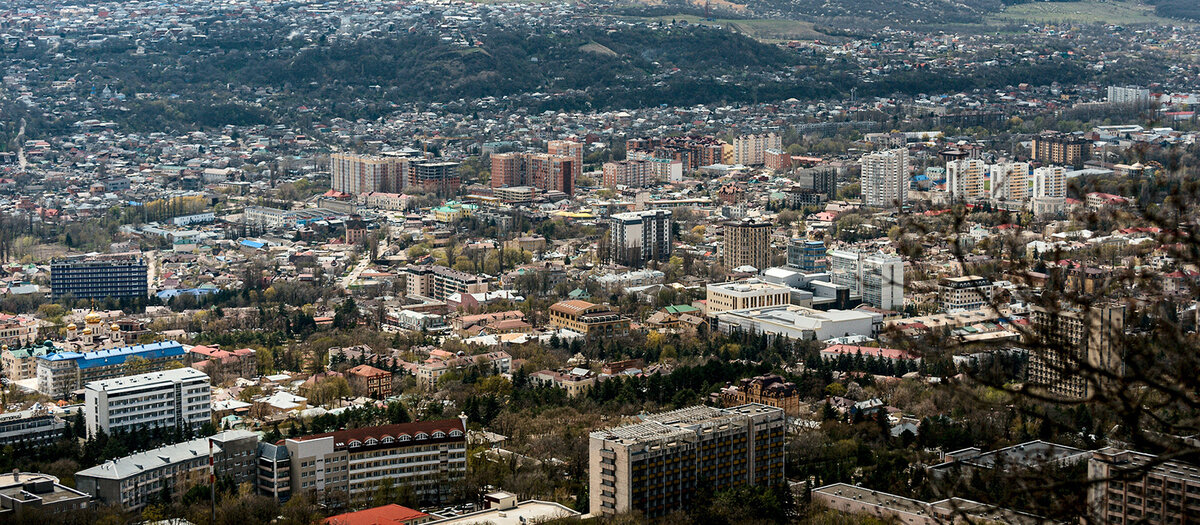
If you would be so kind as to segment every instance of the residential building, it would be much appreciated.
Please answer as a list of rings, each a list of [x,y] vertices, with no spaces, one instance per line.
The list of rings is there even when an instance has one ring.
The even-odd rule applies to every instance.
[[[65,296],[77,299],[136,298],[146,298],[148,294],[147,264],[144,260],[133,256],[126,258],[75,258],[57,259],[51,262],[51,295],[53,300],[57,301]]]
[[[0,447],[12,445],[18,447],[38,447],[58,442],[67,423],[55,414],[51,412],[49,408],[39,403],[35,403],[31,408],[19,411],[0,413]]]
[[[1033,160],[1044,163],[1060,165],[1074,165],[1082,163],[1087,157],[1087,141],[1078,136],[1051,131],[1046,131],[1034,137],[1031,144],[1031,156]]]
[[[1030,198],[1030,167],[1028,163],[1020,162],[1009,162],[992,165],[990,175],[990,196],[992,200],[1015,201],[1024,201]]]
[[[731,221],[723,223],[723,261],[726,269],[734,269],[749,265],[757,270],[765,269],[771,265],[771,246],[770,239],[771,233],[774,229],[774,224],[769,222],[749,219],[738,221]]]
[[[434,517],[423,512],[395,504],[390,504],[357,511],[334,515],[324,519],[322,523],[326,525],[417,525],[434,520]]]
[[[1090,521],[1097,523],[1128,524],[1140,523],[1159,524],[1181,524],[1193,523],[1196,516],[1200,516],[1200,468],[1183,460],[1162,458],[1151,454],[1111,447],[1106,447],[1091,453],[1088,463],[1087,501]]]
[[[197,430],[206,423],[211,422],[211,388],[209,376],[198,370],[184,367],[174,369],[90,382],[85,385],[85,419],[89,436],[95,436],[102,432],[110,436],[118,432],[130,433],[154,428],[179,429],[186,434]]]
[[[366,364],[361,364],[350,369],[345,372],[351,386],[358,394],[376,398],[383,398],[392,395],[392,387],[393,373]]]
[[[437,300],[445,300],[448,296],[458,293],[483,293],[488,291],[488,283],[483,277],[441,266],[433,265],[418,265],[406,267],[402,272],[406,278],[406,294],[431,298]]]
[[[612,263],[640,269],[650,260],[667,261],[670,257],[672,249],[671,236],[671,212],[667,210],[650,210],[615,214],[611,216],[609,251],[609,259]]]
[[[631,321],[628,317],[621,315],[619,311],[605,304],[596,304],[580,300],[568,300],[555,303],[550,308],[550,325],[554,328],[571,330],[589,337],[605,337],[625,335],[629,332]]]
[[[661,158],[655,157],[652,153],[635,151],[629,151],[626,158],[629,160],[646,162],[649,172],[648,179],[652,181],[664,181],[670,183],[676,183],[682,181],[683,165],[681,161],[670,158]]]
[[[462,183],[459,174],[459,163],[450,161],[434,160],[420,160],[409,163],[411,171],[409,185],[416,187],[428,192],[436,192],[441,195],[451,195],[457,192]]]
[[[569,180],[569,186],[573,189],[574,181],[578,180],[582,173],[584,158],[584,144],[569,140],[552,140],[547,142],[547,151],[549,155],[553,156],[570,158],[571,162],[571,168]],[[561,188],[546,188],[549,189],[559,189],[570,195],[572,191],[561,190]]]
[[[232,377],[251,378],[258,376],[258,363],[253,349],[245,348],[230,351],[221,349],[216,346],[197,345],[187,350],[187,358],[186,365],[206,373],[211,377],[215,374],[221,373]]]
[[[61,352],[38,357],[37,371],[38,391],[51,397],[62,398],[80,389],[89,382],[120,377],[139,372],[143,373],[162,370],[172,363],[183,363],[187,356],[181,344],[175,341],[165,341],[157,343],[130,346],[82,353],[76,352]],[[139,358],[139,369],[131,370],[125,363],[132,358]]]
[[[351,506],[369,502],[382,480],[390,480],[397,487],[411,489],[417,498],[424,500],[442,500],[455,484],[463,482],[466,472],[466,452],[465,421],[461,419],[447,419],[358,428],[285,439],[290,465],[290,487],[294,495],[298,491],[311,492],[322,498],[337,490],[348,496]]]
[[[782,172],[790,170],[792,166],[791,157],[785,150],[779,149],[768,149],[764,151],[764,164],[766,168],[773,170],[777,172]]]
[[[800,415],[800,395],[796,385],[775,374],[769,374],[750,378],[741,379],[736,386],[729,386],[722,389],[719,394],[720,399],[724,407],[731,407],[753,403],[765,405],[781,409],[789,417],[796,417]]]
[[[243,483],[256,483],[258,435],[246,430],[228,430],[210,437],[200,438],[129,455],[75,473],[76,489],[95,497],[100,504],[117,505],[128,511],[138,510],[167,496],[173,499],[181,497],[192,486],[209,483],[210,469],[210,450],[212,454],[212,469],[219,478],[229,478],[237,485]]]
[[[759,404],[747,404],[726,409],[698,406],[643,416],[641,422],[591,433],[589,448],[590,513],[594,515],[608,515],[638,512],[646,519],[653,519],[687,507],[701,485],[719,491],[740,486],[770,486],[784,482],[785,415],[782,409]]]
[[[15,470],[9,473],[0,474],[0,521],[37,519],[47,523],[62,522],[60,517],[56,520],[55,516],[66,513],[73,513],[87,508],[91,499],[90,495],[75,489],[62,485],[57,477],[42,473],[22,472]]]
[[[526,158],[524,153],[516,152],[496,153],[491,155],[491,184],[492,188],[524,186],[530,184],[526,175]]]
[[[739,136],[733,139],[733,163],[748,166],[758,166],[765,164],[766,149],[782,150],[782,137],[773,133],[768,134]]]
[[[986,196],[984,189],[985,172],[988,167],[984,161],[976,159],[961,159],[948,162],[946,166],[947,180],[947,189],[955,201],[972,202],[982,199]]]
[[[603,185],[610,188],[615,188],[619,186],[634,188],[646,187],[656,180],[651,174],[651,162],[643,160],[623,160],[614,162],[604,162],[603,167]]]
[[[563,389],[570,398],[578,397],[587,393],[599,380],[596,374],[587,369],[581,368],[576,368],[567,371],[551,370],[542,370],[529,376],[530,380],[536,384],[550,386]]]
[[[1066,198],[1065,168],[1058,166],[1047,166],[1034,169],[1034,186],[1033,197],[1038,198]]]
[[[354,195],[374,192],[401,193],[408,185],[410,177],[410,163],[418,159],[410,156],[398,154],[378,155],[363,155],[340,152],[330,154],[331,190]]]
[[[868,516],[887,523],[894,522],[915,525],[932,525],[990,523],[1002,523],[1016,525],[1039,525],[1046,522],[1043,518],[973,501],[960,498],[952,498],[931,502],[921,501],[845,483],[837,483],[813,489],[811,493],[812,501],[832,510],[851,515]]]
[[[861,190],[864,204],[868,206],[887,208],[903,208],[907,203],[909,162],[907,149],[902,148],[863,155],[861,159]]]
[[[6,314],[0,313],[0,345],[7,345],[16,348],[32,345],[38,342],[39,320],[31,316]]]
[[[6,344],[0,348],[0,375],[10,381],[18,381],[36,377],[38,357],[46,356],[59,351],[59,347],[44,342],[39,344],[17,348],[13,348]]]
[[[528,154],[526,164],[529,175],[528,180],[534,187],[544,191],[559,191],[569,196],[573,194],[576,168],[577,160],[572,156],[563,156],[551,154]]]
[[[826,259],[827,251],[824,241],[816,240],[794,239],[787,246],[787,266],[809,273],[825,272],[828,268]]]
[[[1129,104],[1141,107],[1149,107],[1151,100],[1151,93],[1149,89],[1133,86],[1107,86],[1107,102],[1114,104]]]
[[[789,286],[771,283],[754,279],[741,281],[710,284],[706,285],[706,293],[707,313],[711,315],[718,312],[785,305],[790,305],[792,290]]]
[[[1124,373],[1120,338],[1123,334],[1125,317],[1125,305],[1111,303],[1098,303],[1085,309],[1068,307],[1052,309],[1038,305],[1031,308],[1030,317],[1034,334],[1042,344],[1030,350],[1027,375],[1030,386],[1049,395],[1066,399],[1087,399],[1102,382],[1101,377],[1108,374],[1119,376]]]
[[[836,168],[830,167],[816,168],[809,171],[812,178],[812,189],[817,193],[825,195],[827,200],[832,200],[837,198],[839,189],[838,180],[838,172]]]
[[[977,310],[989,305],[993,294],[994,286],[990,280],[979,276],[972,275],[968,276],[944,278],[939,282],[938,294],[941,311],[950,312],[964,310]]]

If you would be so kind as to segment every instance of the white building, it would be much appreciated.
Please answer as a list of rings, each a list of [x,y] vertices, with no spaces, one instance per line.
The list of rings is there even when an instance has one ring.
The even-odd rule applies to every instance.
[[[948,162],[946,167],[947,179],[947,188],[953,200],[968,202],[979,200],[985,197],[984,184],[986,165],[985,161],[974,159],[964,159]]]
[[[1046,167],[1040,167],[1034,170],[1034,192],[1033,196],[1036,198],[1066,198],[1065,169],[1060,166],[1048,166]]]
[[[1020,162],[1010,162],[1008,163],[1000,163],[992,166],[990,176],[990,196],[992,200],[1023,201],[1029,198],[1029,185],[1030,167],[1028,163]]]
[[[864,205],[888,208],[902,207],[906,204],[908,181],[909,162],[907,149],[903,148],[864,155],[861,160],[861,188]]]
[[[209,377],[205,373],[192,368],[185,367],[176,369],[90,382],[85,385],[85,419],[89,435],[96,435],[99,429],[109,435],[119,431],[129,432],[157,427],[173,428],[178,427],[186,431],[198,429],[211,419],[211,389]]]
[[[833,250],[830,254],[831,267],[830,276],[833,284],[849,287],[851,296],[861,296],[863,302],[872,306],[887,310],[902,308],[904,299],[904,277],[903,260],[897,256],[878,253],[870,255],[855,251]]]
[[[706,300],[708,314],[712,313],[750,308],[759,308],[791,304],[791,287],[783,285],[751,279],[742,281],[713,284],[708,284]]]
[[[1148,106],[1150,102],[1151,96],[1149,89],[1132,86],[1127,87],[1109,86],[1107,89],[1107,102],[1117,104],[1135,104],[1143,106]]]
[[[821,311],[797,305],[783,305],[756,309],[733,310],[721,312],[716,316],[718,329],[726,333],[731,333],[736,331],[785,337],[793,339],[814,340],[822,341],[838,337],[853,336],[862,336],[873,337],[883,325],[883,314],[854,310],[837,310]]]

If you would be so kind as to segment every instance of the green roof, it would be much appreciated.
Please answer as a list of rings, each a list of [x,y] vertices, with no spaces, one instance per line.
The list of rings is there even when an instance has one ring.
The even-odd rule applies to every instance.
[[[699,311],[699,308],[689,305],[672,305],[664,308],[668,313],[673,314],[677,314],[690,313],[694,312]]]

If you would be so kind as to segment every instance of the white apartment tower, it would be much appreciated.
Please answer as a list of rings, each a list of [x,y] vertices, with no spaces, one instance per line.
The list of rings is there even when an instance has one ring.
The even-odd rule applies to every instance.
[[[85,386],[85,418],[89,436],[95,436],[99,430],[110,435],[119,431],[131,432],[158,427],[169,428],[179,428],[185,431],[197,430],[211,419],[211,390],[209,376],[196,369],[186,367],[112,379],[89,382]]]
[[[1066,197],[1065,170],[1062,166],[1049,166],[1035,169],[1033,174],[1034,178],[1034,198],[1040,198],[1057,199]]]
[[[641,269],[649,260],[667,261],[671,253],[671,210],[649,210],[644,211],[619,213],[611,216],[609,259],[612,263]]]
[[[832,284],[848,286],[851,296],[860,296],[865,304],[887,310],[902,308],[904,303],[904,273],[903,260],[897,256],[880,253],[870,255],[855,251],[835,250],[830,252],[831,267],[830,271]]]
[[[992,200],[1023,201],[1030,197],[1029,186],[1030,167],[1028,163],[1020,162],[1012,162],[1008,163],[1001,163],[991,166],[990,185],[991,196]]]
[[[861,161],[861,187],[864,203],[868,206],[888,208],[902,207],[906,204],[909,166],[907,149],[902,148],[863,155]]]
[[[947,180],[947,188],[953,200],[958,201],[971,202],[985,198],[984,183],[986,165],[984,161],[978,159],[949,161],[946,166]]]

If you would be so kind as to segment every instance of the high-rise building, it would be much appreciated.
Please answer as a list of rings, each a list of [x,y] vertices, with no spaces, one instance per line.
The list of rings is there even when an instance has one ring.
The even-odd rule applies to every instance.
[[[788,243],[787,254],[787,265],[807,273],[823,272],[827,270],[826,257],[827,250],[824,242],[817,240],[795,239]]]
[[[665,261],[669,259],[672,250],[671,237],[671,212],[667,210],[649,210],[615,214],[611,216],[609,259],[612,263],[641,269],[649,260]]]
[[[339,152],[330,155],[331,190],[355,195],[363,193],[379,192],[398,193],[404,190],[410,181],[409,163],[417,159],[406,154],[363,155]]]
[[[146,298],[148,294],[148,266],[144,260],[136,256],[123,257],[71,258],[54,260],[51,264],[51,297],[56,301],[68,295],[76,299],[134,298]]]
[[[574,181],[579,179],[582,174],[582,170],[584,161],[584,144],[568,140],[552,140],[547,143],[548,154],[555,156],[566,157],[572,159],[571,170],[571,183],[568,185],[573,188]],[[563,193],[571,194],[570,190]]]
[[[947,188],[954,201],[971,202],[983,199],[986,195],[984,191],[984,182],[986,166],[985,161],[974,159],[961,159],[948,162],[946,167],[947,171]]]
[[[746,266],[751,266],[758,270],[767,269],[771,264],[771,248],[770,237],[775,225],[769,222],[749,219],[739,221],[731,221],[723,223],[723,261],[726,268],[731,269]]]
[[[836,168],[817,168],[811,172],[812,180],[812,187],[814,191],[825,195],[827,200],[832,200],[837,198],[838,192],[838,173]]]
[[[753,403],[725,409],[697,406],[641,417],[643,422],[594,432],[590,435],[589,454],[590,511],[594,515],[610,515],[638,511],[646,518],[656,518],[687,506],[701,486],[718,491],[745,485],[769,486],[784,482],[784,446],[785,412],[779,408]]]
[[[461,180],[459,174],[459,163],[450,161],[434,160],[422,160],[410,162],[411,174],[409,184],[430,192],[437,192],[441,194],[451,194],[456,193],[461,185]]]
[[[991,281],[979,276],[972,275],[960,277],[943,278],[939,284],[939,301],[941,309],[946,312],[962,310],[977,310],[987,306],[992,298],[994,287]]]
[[[1038,306],[1031,307],[1032,333],[1041,344],[1030,350],[1027,378],[1030,387],[1049,395],[1065,399],[1081,399],[1089,397],[1108,375],[1121,376],[1125,371],[1119,340],[1124,331],[1125,305],[1107,303],[1090,305],[1087,309],[1066,306],[1054,309]]]
[[[111,435],[117,432],[134,432],[156,428],[173,429],[191,432],[211,421],[211,389],[209,377],[199,370],[184,367],[175,369],[90,382],[85,385],[85,418],[89,436],[94,436],[101,432]]]
[[[448,497],[452,486],[462,482],[466,474],[466,454],[465,419],[447,419],[348,429],[284,440],[289,476],[276,478],[281,483],[287,483],[292,493],[313,493],[320,499],[339,491],[347,496],[351,505],[356,506],[368,502],[385,480],[400,488],[410,488],[419,500],[438,501]],[[260,493],[276,493],[277,487],[260,487]]]
[[[1086,159],[1088,153],[1086,149],[1087,141],[1080,137],[1056,132],[1045,132],[1033,138],[1031,145],[1031,151],[1033,160],[1051,164],[1066,165],[1074,165],[1080,163]]]
[[[406,289],[406,294],[431,298],[437,300],[444,300],[455,293],[466,294],[488,292],[488,283],[483,277],[438,265],[414,265],[404,268],[403,272],[405,277]]]
[[[834,250],[830,252],[830,263],[831,283],[848,287],[852,296],[859,295],[864,303],[877,308],[892,310],[904,307],[904,276],[903,261],[900,257],[879,253],[869,255],[855,251]]]
[[[1183,460],[1171,460],[1150,454],[1111,447],[1093,451],[1088,463],[1087,499],[1090,523],[1130,524],[1137,523],[1182,525],[1195,522],[1195,516],[1200,516],[1200,468]]]
[[[568,195],[573,194],[575,175],[575,167],[578,162],[574,157],[549,154],[530,154],[527,158],[527,166],[530,176],[530,181],[534,187],[547,191],[559,191]]]
[[[1149,89],[1133,86],[1122,87],[1116,86],[1109,86],[1107,89],[1107,102],[1115,104],[1132,104],[1141,107],[1149,106],[1151,99],[1151,94]]]
[[[778,150],[782,149],[782,137],[773,133],[740,136],[733,139],[733,163],[748,166],[764,165],[766,150],[773,149]]]
[[[186,359],[186,353],[181,344],[175,341],[162,342],[81,353],[77,352],[60,352],[37,357],[37,369],[38,391],[45,395],[57,398],[65,397],[90,382],[121,377],[130,373],[126,363],[131,358],[145,359],[143,373],[161,370],[174,363],[183,363]]]
[[[1021,162],[998,163],[991,167],[990,178],[990,187],[991,199],[995,200],[1016,201],[1026,201],[1030,195],[1029,187],[1030,179],[1030,167],[1028,163]]]
[[[210,469],[210,450],[213,455],[211,466],[219,478],[232,480],[235,486],[244,483],[255,484],[258,441],[258,434],[245,430],[229,430],[212,436],[161,447],[108,461],[100,465],[75,473],[75,488],[96,498],[100,503],[119,506],[125,510],[137,510],[162,500],[164,496],[177,499],[194,486],[209,483]]]
[[[1058,199],[1066,197],[1065,170],[1062,166],[1046,166],[1035,169],[1033,174],[1034,180],[1034,189],[1033,194],[1034,198],[1041,198]]]
[[[492,188],[527,186],[529,182],[526,176],[526,154],[517,152],[510,153],[496,153],[491,155],[491,184]]]
[[[887,208],[904,207],[907,202],[908,176],[909,166],[907,149],[902,148],[864,155],[861,160],[861,189],[864,203],[868,206]]]
[[[647,187],[655,179],[651,174],[651,163],[644,160],[625,160],[613,162],[607,162],[603,164],[603,183],[605,187],[614,188],[621,186],[635,188]]]

